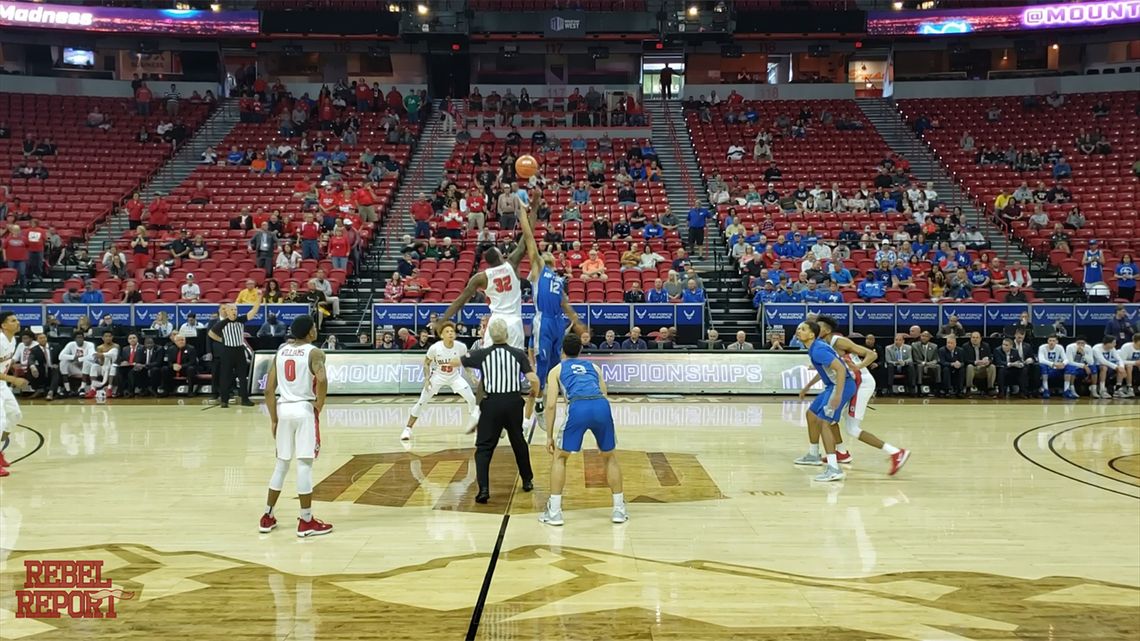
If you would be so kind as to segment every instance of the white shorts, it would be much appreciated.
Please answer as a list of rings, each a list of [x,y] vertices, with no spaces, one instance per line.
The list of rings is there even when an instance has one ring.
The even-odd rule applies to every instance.
[[[860,383],[853,398],[844,414],[845,417],[853,418],[862,422],[870,401],[874,395],[876,388],[875,380],[869,371],[863,370],[861,373]]]
[[[299,459],[316,459],[320,446],[319,421],[315,415],[313,405],[308,402],[278,403],[278,423],[276,435],[276,454],[279,459],[288,461],[295,457]]]
[[[15,427],[22,417],[21,411],[14,395],[10,387],[7,383],[0,383],[0,432],[8,431]]]
[[[429,385],[425,385],[421,392],[417,403],[413,408],[413,412],[419,412],[417,407],[421,407],[425,404],[431,401],[434,396],[442,392],[445,387],[450,389],[450,391],[474,402],[474,393],[467,380],[461,376],[457,376],[452,379],[444,378],[432,378]],[[413,413],[414,417],[419,414]]]
[[[492,314],[488,322],[488,326],[497,319],[501,319],[506,322],[508,334],[508,339],[507,344],[518,349],[525,349],[525,333],[523,320],[521,315],[505,314]],[[484,335],[482,342],[482,347],[490,347],[493,343],[488,330]]]

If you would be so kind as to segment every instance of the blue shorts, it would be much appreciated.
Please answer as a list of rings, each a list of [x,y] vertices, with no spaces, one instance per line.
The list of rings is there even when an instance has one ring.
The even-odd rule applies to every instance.
[[[820,394],[816,396],[808,410],[813,414],[829,423],[838,423],[858,391],[858,386],[853,378],[847,378],[842,390],[835,386],[827,386]],[[834,412],[828,412],[828,404],[835,393],[841,394],[840,401]]]
[[[539,379],[541,389],[545,389],[548,374],[560,361],[563,340],[566,328],[561,318],[554,319],[536,314],[532,326],[532,336],[535,359],[536,373]]]
[[[1068,365],[1063,369],[1055,369],[1046,364],[1040,364],[1040,371],[1042,376],[1047,376],[1051,378],[1055,378],[1064,375],[1078,377],[1082,377],[1086,376],[1084,369],[1075,365]],[[1097,374],[1098,368],[1096,364],[1088,365],[1089,369],[1088,375],[1093,375]]]
[[[571,401],[569,407],[568,416],[560,437],[559,449],[568,452],[579,452],[582,448],[582,441],[587,430],[592,431],[600,451],[605,452],[612,451],[616,446],[616,437],[610,404],[605,398]]]

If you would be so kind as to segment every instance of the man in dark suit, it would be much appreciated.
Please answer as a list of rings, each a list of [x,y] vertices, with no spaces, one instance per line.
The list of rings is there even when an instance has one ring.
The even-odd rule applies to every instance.
[[[161,370],[162,388],[159,396],[166,397],[180,384],[188,385],[192,394],[196,376],[198,372],[198,356],[194,346],[190,345],[183,336],[176,332],[171,334],[171,344],[167,346],[163,366]]]
[[[36,396],[46,395],[47,400],[53,400],[55,392],[60,385],[59,364],[57,358],[56,350],[51,347],[45,334],[41,333],[36,336],[36,344],[30,350],[29,378]]]
[[[1003,339],[1001,347],[995,351],[993,360],[997,370],[997,391],[1006,398],[1011,397],[1013,385],[1017,385],[1020,394],[1024,394],[1027,386],[1027,379],[1028,373],[1023,359],[1013,348],[1013,339],[1007,337]]]
[[[937,346],[932,340],[932,334],[928,331],[923,331],[918,342],[912,343],[912,354],[915,366],[917,383],[920,388],[930,378],[930,387],[931,391],[941,389],[942,373]]]
[[[120,351],[117,372],[118,379],[116,386],[122,397],[129,398],[137,393],[138,395],[149,394],[158,387],[157,380],[159,372],[156,363],[161,364],[162,356],[151,337],[147,338],[147,346],[139,345],[137,334],[129,334],[127,341],[127,346]]]
[[[1037,363],[1036,358],[1037,351],[1026,341],[1026,331],[1019,329],[1015,331],[1012,349],[1023,364],[1023,371],[1022,376],[1026,378],[1025,384],[1019,387],[1019,393],[1024,398],[1029,398],[1030,396],[1027,380],[1027,375],[1032,371],[1036,371],[1036,367]]]
[[[979,376],[984,378],[986,387],[982,392],[997,397],[997,388],[995,387],[996,371],[989,346],[982,341],[982,335],[978,332],[972,332],[968,342],[963,348],[966,365],[965,388],[969,389],[974,387]]]
[[[952,334],[946,337],[946,345],[938,349],[938,356],[941,369],[942,388],[942,395],[948,397],[955,396],[964,397],[964,384],[966,360],[963,351],[957,344],[957,337]]]

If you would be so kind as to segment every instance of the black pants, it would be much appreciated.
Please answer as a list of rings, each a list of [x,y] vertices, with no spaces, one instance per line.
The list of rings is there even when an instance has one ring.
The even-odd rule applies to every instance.
[[[222,378],[221,374],[222,356],[222,352],[226,349],[219,343],[212,340],[208,340],[212,358],[210,362],[211,372],[211,394],[214,399],[220,399]]]
[[[913,363],[905,363],[888,364],[887,368],[889,380],[889,385],[893,386],[895,377],[900,374],[904,375],[905,386],[907,393],[915,393],[915,369]]]
[[[158,367],[142,367],[138,369],[128,366],[120,366],[117,371],[116,389],[121,393],[133,393],[137,389],[144,392],[158,391],[160,372]]]
[[[60,375],[58,365],[54,365],[46,370],[37,367],[40,376],[34,377],[28,373],[30,383],[35,391],[45,393],[54,393],[60,386]]]
[[[944,392],[951,394],[957,394],[963,392],[965,381],[965,367],[955,368],[949,365],[942,365],[942,383]]]
[[[516,461],[520,476],[525,481],[530,481],[534,478],[529,455],[529,447],[522,429],[524,401],[520,394],[493,394],[486,397],[480,404],[480,416],[477,429],[476,450],[475,457],[478,485],[481,490],[489,490],[489,467],[502,430],[506,429]]]
[[[249,394],[248,383],[248,376],[249,364],[244,347],[221,347],[220,352],[219,364],[220,382],[219,389],[221,401],[228,401],[232,394],[236,382],[238,395],[244,400],[248,399]]]
[[[1020,394],[1026,394],[1028,390],[1028,367],[998,367],[997,372],[996,383],[999,393],[1008,394],[1012,394],[1012,386],[1016,385]]]
[[[195,367],[191,365],[185,365],[176,373],[170,364],[161,368],[161,374],[163,395],[168,395],[174,393],[177,385],[175,378],[177,376],[185,378],[187,384],[192,390],[195,383],[197,372]]]

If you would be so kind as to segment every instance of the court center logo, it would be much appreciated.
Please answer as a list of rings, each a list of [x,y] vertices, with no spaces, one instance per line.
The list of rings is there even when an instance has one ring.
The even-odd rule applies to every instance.
[[[358,504],[389,507],[428,507],[439,510],[474,512],[491,512],[502,509],[502,505],[481,505],[474,502],[477,489],[472,449],[449,449],[422,456],[406,453],[358,454],[314,487],[314,500],[334,502],[350,501]],[[619,450],[617,456],[623,471],[625,496],[630,503],[672,503],[720,499],[724,496],[696,456],[692,454]],[[597,450],[586,450],[579,456],[571,457],[567,466],[567,495],[575,496],[568,509],[608,508],[613,500],[606,481],[606,462]],[[517,478],[517,470],[511,456],[500,453],[491,461],[490,484],[493,492],[505,497]],[[539,512],[543,507],[547,496],[541,489],[533,493],[516,492],[512,509],[521,512]],[[531,463],[540,468],[549,457],[543,447],[531,446]]]
[[[113,588],[111,580],[102,578],[103,560],[76,561],[58,560],[24,560],[25,580],[22,589],[16,590],[16,618],[41,619],[56,619],[64,617],[75,619],[92,619],[117,618],[117,601],[133,599],[135,593]]]

